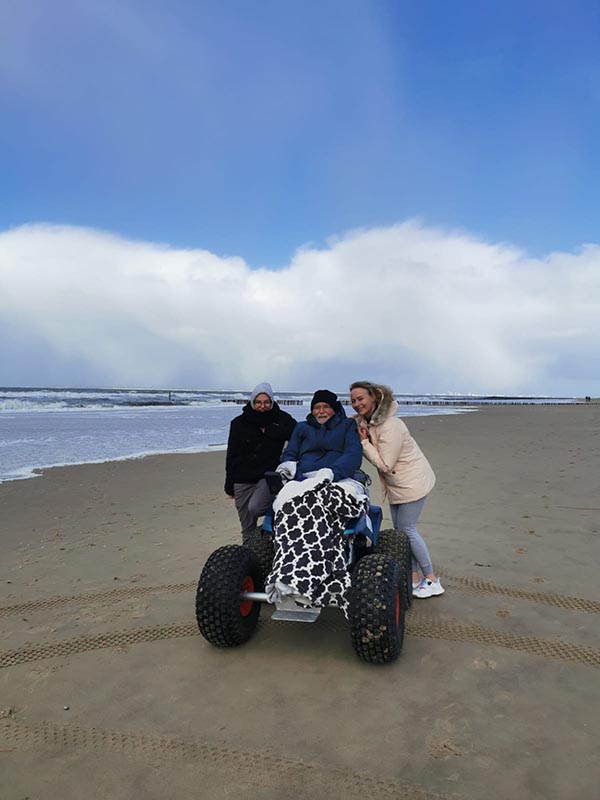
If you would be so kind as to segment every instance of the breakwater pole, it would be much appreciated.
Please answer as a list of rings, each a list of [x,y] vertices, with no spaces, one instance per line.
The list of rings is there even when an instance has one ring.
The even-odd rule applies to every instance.
[[[600,398],[593,398],[589,397],[566,402],[525,400],[519,401],[484,401],[475,399],[471,400],[403,400],[397,399],[398,406],[460,407],[471,406],[485,407],[490,406],[521,406],[525,405],[540,406],[563,406],[600,405]],[[279,399],[275,401],[281,406],[297,406],[308,405],[309,401],[297,399]],[[237,405],[245,405],[250,399],[232,398],[221,398],[222,403],[233,403]],[[340,399],[341,405],[350,406],[351,402],[347,399]]]

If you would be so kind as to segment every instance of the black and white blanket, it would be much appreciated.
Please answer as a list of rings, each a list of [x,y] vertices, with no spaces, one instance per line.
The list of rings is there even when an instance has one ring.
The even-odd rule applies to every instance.
[[[275,504],[274,533],[275,556],[272,570],[266,581],[266,592],[271,603],[289,595],[303,605],[340,607],[347,617],[347,596],[350,580],[343,534],[350,520],[356,519],[367,511],[368,501],[366,494],[352,491],[328,480],[312,480],[296,482],[295,491],[289,483],[286,487],[287,500]]]

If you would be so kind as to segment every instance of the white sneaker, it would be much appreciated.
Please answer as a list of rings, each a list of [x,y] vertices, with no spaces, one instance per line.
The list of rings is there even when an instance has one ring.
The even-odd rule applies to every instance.
[[[421,586],[424,580],[424,578],[421,579],[421,580],[416,583],[412,583],[412,590],[413,596],[415,595],[415,591]]]
[[[416,589],[413,589],[413,596],[419,598],[426,598],[443,594],[445,590],[442,586],[440,580],[434,581],[425,578]]]

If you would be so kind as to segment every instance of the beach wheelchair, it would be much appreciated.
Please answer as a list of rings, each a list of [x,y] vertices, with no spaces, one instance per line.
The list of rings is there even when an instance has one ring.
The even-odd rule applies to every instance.
[[[348,597],[348,617],[352,646],[356,654],[366,662],[376,664],[392,663],[399,656],[403,644],[405,614],[412,601],[410,540],[404,533],[393,530],[381,530],[383,514],[379,506],[369,505],[367,512],[349,524],[343,535],[345,558],[351,581]],[[273,608],[272,620],[310,623],[316,621],[322,611],[321,607],[301,604],[291,596],[281,598],[271,604],[265,591],[265,582],[271,571],[275,552],[273,538],[273,513],[271,509],[247,545],[226,545],[215,550],[206,561],[198,582],[195,605],[196,619],[201,634],[210,643],[219,647],[233,647],[245,643],[254,634],[263,604]],[[268,479],[274,491],[278,477]]]

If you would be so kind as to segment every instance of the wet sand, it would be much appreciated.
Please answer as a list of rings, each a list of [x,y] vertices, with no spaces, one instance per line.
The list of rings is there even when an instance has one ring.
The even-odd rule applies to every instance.
[[[93,798],[249,798],[312,800],[346,798],[590,800],[600,797],[600,679],[599,498],[600,406],[494,408],[463,415],[408,418],[408,425],[434,467],[438,482],[426,505],[420,526],[447,590],[442,597],[413,602],[403,653],[395,664],[380,668],[361,663],[352,652],[347,625],[339,611],[328,608],[314,625],[271,622],[265,607],[257,635],[244,647],[225,651],[211,647],[197,633],[194,617],[194,587],[205,559],[218,546],[239,541],[237,515],[222,491],[224,453],[161,456],[126,462],[52,469],[39,478],[0,485],[0,796],[3,800]]]

